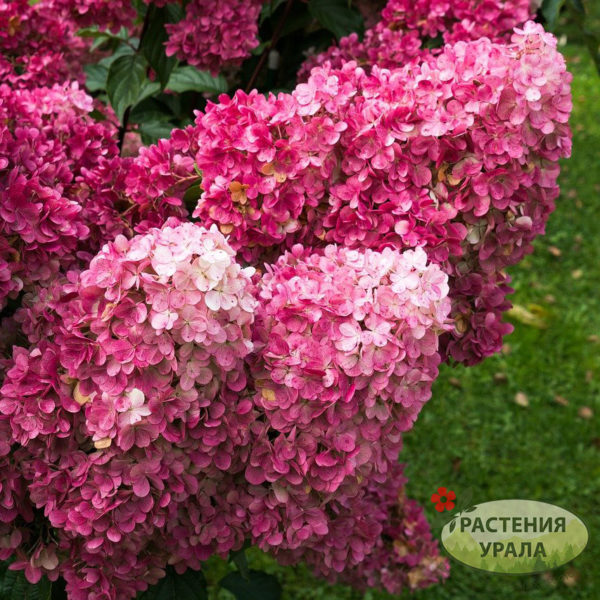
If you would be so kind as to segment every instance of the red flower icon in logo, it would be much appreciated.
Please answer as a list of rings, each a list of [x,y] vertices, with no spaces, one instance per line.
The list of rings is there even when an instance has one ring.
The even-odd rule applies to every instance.
[[[451,511],[455,506],[455,503],[453,502],[456,498],[456,494],[451,490],[449,490],[445,487],[440,487],[437,489],[437,493],[432,494],[431,498],[431,502],[435,504],[435,508],[438,512],[442,512],[445,510]]]

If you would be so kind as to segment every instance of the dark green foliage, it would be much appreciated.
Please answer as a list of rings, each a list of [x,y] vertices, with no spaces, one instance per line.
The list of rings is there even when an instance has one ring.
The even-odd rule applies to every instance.
[[[362,17],[351,5],[347,0],[309,0],[308,6],[310,14],[326,29],[332,32],[338,40],[342,37],[346,36],[353,32],[357,32],[362,35],[364,31],[364,23]]]
[[[206,580],[202,572],[189,569],[179,576],[172,568],[168,568],[166,577],[161,580],[157,585],[151,587],[144,593],[139,596],[140,600],[208,600]]]
[[[233,594],[237,600],[279,600],[281,596],[281,586],[275,576],[265,573],[261,571],[251,570],[245,576],[240,572],[232,572],[225,576],[220,582],[221,587],[227,590]]]
[[[51,600],[52,589],[52,585],[44,576],[37,585],[31,584],[27,581],[23,572],[6,570],[0,580],[0,600]]]

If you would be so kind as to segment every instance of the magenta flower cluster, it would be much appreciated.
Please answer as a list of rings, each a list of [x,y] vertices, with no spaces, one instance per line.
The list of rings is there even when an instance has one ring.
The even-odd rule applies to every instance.
[[[532,0],[484,0],[477,2],[470,0],[389,0],[381,13],[380,19],[367,30],[362,42],[356,33],[351,34],[324,52],[308,58],[302,66],[299,75],[300,79],[307,79],[312,68],[327,62],[338,69],[346,62],[355,61],[366,69],[374,65],[392,69],[428,55],[432,46],[458,42],[475,40],[486,37],[494,41],[508,41],[514,28],[521,25],[533,17]]]
[[[1,0],[0,5],[0,80],[5,84],[9,84],[13,87],[27,87],[51,85],[64,82],[68,79],[79,79],[81,75],[81,65],[86,47],[82,38],[75,35],[76,27],[73,21],[66,19],[48,3],[54,0],[46,0],[33,4],[26,0]]]
[[[126,159],[118,156],[115,116],[80,89],[81,64],[76,29],[90,24],[115,31],[134,22],[131,2],[44,0],[0,3],[0,217],[0,555],[33,582],[64,577],[70,600],[128,600],[164,576],[166,566],[197,569],[212,555],[226,556],[250,542],[290,565],[302,560],[327,579],[396,592],[431,585],[449,574],[420,506],[405,496],[402,468],[397,462],[403,439],[429,397],[441,361],[453,359],[470,365],[497,351],[510,327],[501,320],[510,290],[506,268],[522,259],[543,229],[557,197],[558,160],[570,154],[570,78],[553,37],[532,21],[526,0],[391,0],[362,43],[352,36],[308,63],[293,94],[236,93],[209,104],[192,125]],[[241,62],[255,46],[261,2],[189,1],[184,21],[168,25],[167,52],[211,72]],[[447,45],[433,50],[427,40],[440,37]]]
[[[4,84],[0,86],[0,307],[5,307],[7,299],[16,297],[19,292],[50,283],[59,271],[78,262],[78,251],[87,251],[89,259],[99,247],[96,224],[89,215],[109,210],[100,197],[89,198],[85,203],[80,199],[81,181],[88,171],[96,168],[103,160],[116,156],[115,128],[109,121],[97,122],[90,115],[94,108],[92,100],[75,82],[51,87],[15,90]]]
[[[174,55],[192,65],[215,74],[224,66],[232,66],[239,65],[259,43],[258,38],[258,17],[265,0],[229,0],[225,2],[212,0],[192,0],[186,4],[186,16],[180,22],[166,26],[169,37],[165,47],[168,56]]]
[[[74,22],[78,28],[97,26],[102,30],[109,30],[117,34],[122,27],[131,27],[137,13],[131,0],[42,0],[46,6],[46,10],[61,14],[64,20]]]
[[[296,564],[300,561],[307,563],[316,573],[332,582],[341,581],[361,590],[371,587],[385,590],[392,594],[399,594],[406,590],[414,590],[432,585],[448,575],[448,563],[438,554],[436,542],[432,537],[422,509],[415,501],[406,497],[403,488],[406,482],[402,466],[392,461],[385,482],[370,481],[352,500],[345,498],[334,504],[335,518],[331,520],[329,533],[314,547],[304,545],[294,551],[277,551],[275,555],[282,564]]]

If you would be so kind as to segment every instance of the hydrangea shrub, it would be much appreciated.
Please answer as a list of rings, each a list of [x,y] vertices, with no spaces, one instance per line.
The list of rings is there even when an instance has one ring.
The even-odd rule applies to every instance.
[[[506,268],[520,261],[543,230],[558,195],[558,161],[570,154],[570,78],[553,36],[536,23],[528,0],[389,1],[379,16],[374,3],[357,3],[370,25],[363,38],[339,28],[361,18],[343,1],[339,21],[332,24],[316,0],[307,3],[215,2],[41,0],[0,3],[0,216],[0,557],[34,585],[43,579],[65,585],[69,600],[132,599],[166,576],[200,570],[210,556],[233,557],[253,544],[286,565],[304,562],[326,579],[398,593],[431,585],[449,575],[420,505],[406,496],[403,466],[397,463],[404,433],[413,427],[444,361],[475,363],[498,351],[510,326],[502,321],[510,288]],[[318,14],[341,39],[306,58],[293,90],[265,93],[240,88],[274,77],[277,41],[294,31],[287,20],[294,10],[313,27]],[[208,101],[225,86],[241,89]],[[163,139],[147,144],[150,129]]]

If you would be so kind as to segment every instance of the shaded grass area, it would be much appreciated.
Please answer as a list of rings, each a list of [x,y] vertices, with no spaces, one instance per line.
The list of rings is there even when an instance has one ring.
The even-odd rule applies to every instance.
[[[471,494],[473,503],[506,498],[534,499],[557,504],[579,515],[589,528],[590,541],[584,553],[568,565],[544,575],[504,576],[475,571],[453,560],[450,578],[445,584],[415,593],[415,600],[459,600],[509,598],[513,600],[595,599],[600,597],[600,511],[600,344],[600,291],[600,199],[600,80],[584,47],[570,46],[563,48],[574,76],[573,93],[575,105],[571,122],[574,129],[574,157],[563,165],[560,198],[544,237],[536,241],[534,254],[510,270],[515,291],[511,301],[542,316],[548,327],[540,329],[515,320],[515,332],[507,338],[506,351],[473,368],[445,367],[434,387],[433,398],[423,410],[414,429],[405,436],[405,449],[400,459],[407,462],[408,494],[424,505],[438,539],[442,523],[428,498],[441,485],[456,491],[458,499]],[[372,591],[364,595],[343,586],[330,586],[312,577],[305,567],[281,568],[265,556],[251,552],[250,561],[281,578],[285,600],[390,600],[392,596]],[[214,560],[206,575],[214,582],[227,566]],[[525,394],[527,405],[523,407],[514,401],[517,393]],[[555,401],[556,394],[568,402],[566,406]],[[227,592],[219,592],[220,599],[228,597]]]

